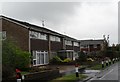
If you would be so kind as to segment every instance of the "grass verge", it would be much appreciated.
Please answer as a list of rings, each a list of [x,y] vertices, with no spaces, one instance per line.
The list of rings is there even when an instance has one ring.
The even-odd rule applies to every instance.
[[[95,65],[91,67],[90,68],[90,69],[95,70],[102,70],[103,69],[101,65],[102,64],[99,64]]]
[[[96,64],[98,65],[95,65],[91,67],[90,68],[90,69],[95,70],[102,70],[106,69],[106,68],[111,66],[113,64],[106,66],[104,63],[104,67],[103,69],[101,64]]]
[[[29,74],[29,72],[23,71],[22,70],[21,75]]]
[[[76,82],[78,80],[82,80],[88,77],[88,76],[81,74],[79,74],[79,78],[76,77],[76,74],[69,74],[71,75],[66,75],[62,77],[57,78],[49,82]]]

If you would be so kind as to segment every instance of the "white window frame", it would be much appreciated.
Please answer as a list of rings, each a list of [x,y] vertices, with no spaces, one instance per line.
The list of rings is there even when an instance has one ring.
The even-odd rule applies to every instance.
[[[65,45],[68,45],[72,46],[72,41],[66,40],[65,41]]]
[[[49,63],[48,58],[48,52],[44,51],[33,51],[33,55],[36,55],[36,58],[32,60],[37,62],[35,63],[37,64],[33,64],[33,66],[44,65]],[[41,57],[42,59],[42,54],[43,56],[43,63],[42,61]]]
[[[52,41],[61,42],[60,37],[55,36],[51,35],[50,36],[50,41]]]
[[[97,45],[94,45],[94,48],[97,48]]]
[[[6,38],[6,31],[2,31],[2,40],[5,40]]]
[[[47,34],[41,33],[39,33],[39,39],[46,40],[47,40]]]
[[[51,35],[50,34],[50,39],[51,41],[55,41],[55,36]]]
[[[30,31],[30,38],[39,39],[43,40],[47,40],[47,34],[43,33],[36,32],[34,31]]]
[[[77,46],[78,48],[79,44],[78,42],[74,42],[74,46]]]

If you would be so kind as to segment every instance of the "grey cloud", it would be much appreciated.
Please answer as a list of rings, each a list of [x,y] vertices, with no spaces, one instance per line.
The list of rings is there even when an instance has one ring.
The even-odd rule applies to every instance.
[[[59,32],[64,33],[64,32],[69,35],[78,39],[89,38],[102,38],[103,33],[104,34],[106,35],[110,34],[111,43],[117,43],[117,30],[116,32],[117,26],[117,7],[115,7],[114,3],[110,2],[90,2],[82,3],[84,2],[77,3],[79,2],[33,2],[22,2],[14,3],[16,2],[11,3],[7,2],[9,3],[3,3],[2,7],[3,13],[3,15],[9,16],[17,19],[32,22],[36,22],[39,24],[41,24],[41,20],[45,20],[45,25],[53,30],[57,30]]]
[[[21,19],[31,20],[33,19],[41,21],[39,20],[45,20],[49,22],[49,23],[53,23],[53,24],[57,25],[61,23],[61,21],[64,21],[66,16],[70,16],[69,17],[73,15],[74,14],[75,6],[79,5],[81,3],[62,2],[56,3],[58,2],[33,2],[35,3],[31,2],[33,3],[29,2],[23,2],[25,3],[19,2],[21,3],[3,3],[2,10],[3,8],[3,14],[13,16],[11,17],[15,17]]]

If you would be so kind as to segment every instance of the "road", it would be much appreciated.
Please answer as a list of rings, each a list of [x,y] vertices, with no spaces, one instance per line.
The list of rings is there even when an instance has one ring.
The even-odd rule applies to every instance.
[[[88,81],[87,82],[120,82],[120,62],[116,63],[112,65],[106,69],[97,74],[91,79]],[[119,78],[119,81],[118,80]]]

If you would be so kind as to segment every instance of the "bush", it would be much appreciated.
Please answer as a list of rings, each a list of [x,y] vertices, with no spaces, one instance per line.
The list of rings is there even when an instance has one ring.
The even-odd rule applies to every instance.
[[[24,70],[29,67],[30,61],[30,57],[29,59],[30,55],[28,52],[23,51],[19,48],[13,43],[11,41],[5,40],[4,40],[2,48],[2,65],[3,71],[2,69],[3,74],[2,72],[3,79],[5,77],[6,78],[10,76],[13,76],[15,72],[15,68],[18,67],[20,70]],[[7,75],[9,76],[6,76]]]
[[[60,57],[56,56],[55,56],[50,60],[50,63],[55,64],[64,62],[63,61]]]
[[[87,58],[87,55],[83,52],[82,51],[78,53],[79,58],[78,61],[81,62],[86,62]]]
[[[62,61],[64,62],[68,62],[66,63],[73,61],[69,58],[67,58]]]

